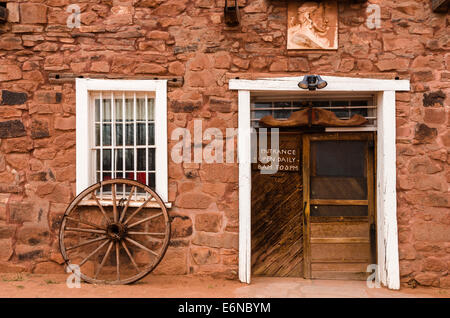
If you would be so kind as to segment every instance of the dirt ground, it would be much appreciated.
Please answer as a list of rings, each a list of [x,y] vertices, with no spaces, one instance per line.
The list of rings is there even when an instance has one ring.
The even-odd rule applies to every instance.
[[[111,297],[124,298],[164,298],[168,297],[185,298],[248,298],[259,297],[263,298],[316,297],[428,297],[450,298],[450,290],[431,288],[419,288],[414,289],[404,288],[399,291],[393,291],[382,288],[367,288],[365,282],[354,281],[308,280],[297,278],[271,278],[255,277],[250,285],[244,284],[237,281],[233,281],[208,277],[190,276],[150,276],[132,285],[109,286],[81,283],[81,288],[68,288],[66,282],[68,275],[62,274],[45,275],[24,273],[16,274],[0,274],[0,298],[7,298],[23,297],[28,298],[49,298],[62,297],[75,298],[79,297],[96,298],[107,298]]]

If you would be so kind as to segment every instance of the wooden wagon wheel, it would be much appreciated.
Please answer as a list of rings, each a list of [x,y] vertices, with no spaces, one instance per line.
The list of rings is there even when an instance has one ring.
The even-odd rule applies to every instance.
[[[170,220],[164,202],[154,191],[147,186],[139,182],[126,179],[113,179],[92,185],[77,196],[70,204],[66,210],[60,228],[60,251],[69,269],[73,269],[76,264],[80,269],[79,277],[88,282],[99,284],[129,284],[142,278],[154,270],[164,256],[170,240]]]

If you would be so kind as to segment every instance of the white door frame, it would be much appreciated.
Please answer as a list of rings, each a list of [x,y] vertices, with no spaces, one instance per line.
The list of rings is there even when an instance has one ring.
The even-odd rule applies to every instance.
[[[377,205],[377,245],[378,275],[381,283],[391,289],[400,289],[398,247],[396,183],[396,142],[395,91],[410,91],[410,80],[390,80],[359,78],[322,76],[322,78],[329,83],[326,88],[313,92],[318,95],[322,93],[371,93],[377,97]],[[280,78],[267,78],[255,80],[233,79],[229,80],[229,90],[238,90],[238,132],[239,184],[239,278],[242,282],[250,283],[251,279],[251,139],[250,113],[251,97],[252,93],[263,93],[310,95],[311,91],[300,89],[297,85],[304,77],[282,77]]]

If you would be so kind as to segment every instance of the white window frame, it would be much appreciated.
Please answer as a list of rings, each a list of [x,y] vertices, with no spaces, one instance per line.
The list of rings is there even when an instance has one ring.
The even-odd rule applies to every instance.
[[[229,83],[229,90],[238,90],[238,129],[239,187],[239,277],[242,282],[250,283],[251,279],[251,152],[251,131],[250,118],[251,94],[295,94],[302,96],[325,93],[342,93],[347,94],[370,93],[375,94],[377,101],[377,187],[377,244],[378,276],[382,284],[391,289],[400,289],[400,283],[398,249],[396,181],[396,117],[395,108],[396,104],[395,91],[410,91],[410,80],[389,80],[358,78],[323,76],[323,78],[329,84],[323,89],[312,92],[298,88],[298,84],[304,77],[297,77],[265,78],[257,80],[231,79]]]
[[[76,78],[76,189],[77,195],[95,182],[94,175],[94,168],[92,164],[91,156],[93,129],[93,121],[90,100],[90,93],[98,91],[131,92],[143,92],[154,93],[155,97],[154,109],[155,119],[155,145],[156,149],[155,158],[155,190],[164,202],[168,204],[168,184],[167,131],[167,80],[132,80],[86,79]]]

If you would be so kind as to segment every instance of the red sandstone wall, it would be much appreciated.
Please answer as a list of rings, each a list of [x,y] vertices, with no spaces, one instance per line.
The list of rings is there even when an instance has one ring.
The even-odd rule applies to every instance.
[[[223,0],[181,0],[101,1],[37,0],[33,1],[8,1],[9,22],[0,26],[0,88],[3,92],[0,108],[0,271],[62,272],[56,234],[62,214],[75,192],[75,92],[73,83],[49,84],[48,74],[56,72],[88,76],[92,74],[117,77],[133,75],[161,75],[184,76],[184,87],[169,89],[169,136],[175,127],[191,127],[193,118],[204,119],[204,127],[237,127],[237,93],[228,90],[227,81],[229,77],[267,73],[297,75],[310,72],[321,74],[375,76],[385,73],[411,79],[411,93],[398,93],[397,113],[398,175],[398,213],[401,281],[444,287],[450,287],[450,218],[448,186],[450,175],[448,150],[450,146],[450,124],[449,101],[450,88],[449,15],[431,13],[430,0],[390,1],[370,0],[382,7],[381,29],[371,30],[365,26],[365,4],[342,4],[339,10],[339,47],[338,51],[287,53],[286,48],[286,0],[242,0],[242,27],[229,29],[223,25]],[[236,277],[238,252],[238,171],[236,164],[177,164],[169,163],[169,195],[174,204],[173,240],[164,261],[156,271],[160,273],[209,273]],[[81,28],[72,30],[66,28],[66,5],[77,2],[82,9]]]

